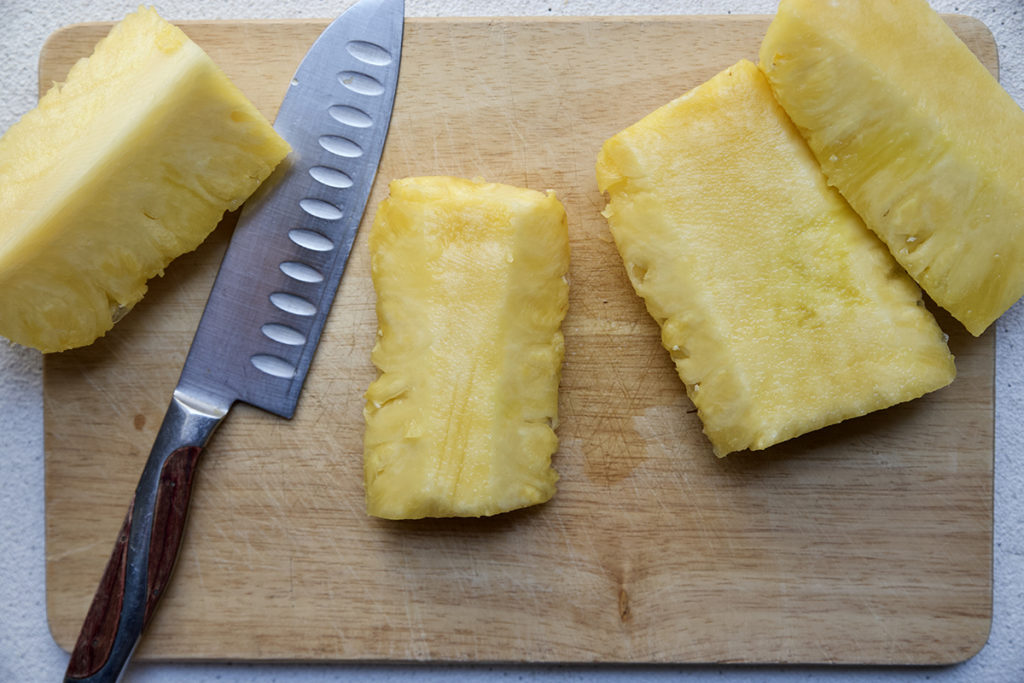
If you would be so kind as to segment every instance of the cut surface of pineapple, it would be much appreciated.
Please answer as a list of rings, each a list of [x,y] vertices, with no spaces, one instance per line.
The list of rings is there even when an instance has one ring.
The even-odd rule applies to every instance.
[[[396,180],[390,184],[390,196],[380,204],[369,237],[379,330],[371,358],[381,373],[366,392],[364,458],[367,511],[371,515],[392,519],[491,515],[544,502],[554,494],[557,475],[550,462],[556,447],[558,388],[564,348],[561,323],[568,307],[568,237],[565,211],[555,195],[506,185],[451,177],[422,177]]]
[[[742,449],[761,449],[806,432],[921,396],[953,381],[954,364],[940,328],[921,302],[920,291],[837,192],[828,185],[809,149],[773,97],[764,76],[753,63],[744,60],[606,141],[597,161],[598,186],[610,196],[605,214],[631,282],[662,330],[662,338],[718,456]]]
[[[115,320],[143,297],[147,280],[161,273],[172,259],[197,247],[218,223],[225,211],[237,209],[288,153],[288,145],[200,47],[151,9],[141,8],[114,27],[89,58],[78,61],[63,84],[56,85],[0,139],[0,302],[0,334],[12,341],[50,353],[88,344],[110,330]]]
[[[980,334],[1024,293],[1024,112],[924,0],[861,0],[857,2],[820,2],[816,0],[783,0],[761,46],[760,62],[781,104],[806,138],[828,178],[927,293],[975,335]]]

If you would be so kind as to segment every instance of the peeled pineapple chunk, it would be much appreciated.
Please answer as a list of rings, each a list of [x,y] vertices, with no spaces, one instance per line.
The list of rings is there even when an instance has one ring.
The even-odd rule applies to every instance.
[[[855,2],[822,2],[818,0],[783,0],[762,44],[760,60],[778,100],[806,138],[828,178],[927,293],[975,335],[979,335],[1024,293],[1024,112],[924,0],[859,0]]]
[[[54,86],[0,141],[0,336],[49,353],[88,344],[111,329],[115,320],[143,297],[148,279],[160,273],[173,258],[198,246],[213,229],[225,211],[237,208],[289,151],[288,145],[200,48],[151,9],[141,9],[115,26],[90,57],[75,64],[63,85]]]
[[[914,398],[950,383],[955,367],[941,330],[921,302],[919,290],[836,191],[828,186],[812,154],[775,100],[763,75],[752,62],[743,61],[607,140],[597,162],[598,186],[611,197],[604,213],[633,285],[662,329],[662,337],[717,455],[744,449],[761,449],[812,430]]]
[[[398,179],[390,184],[390,197],[379,206],[369,239],[380,333],[371,358],[381,373],[366,392],[364,461],[367,510],[370,515],[392,519],[491,515],[548,501],[554,493],[557,476],[550,459],[557,448],[557,397],[564,346],[560,326],[567,309],[568,238],[565,211],[553,193],[448,177]]]

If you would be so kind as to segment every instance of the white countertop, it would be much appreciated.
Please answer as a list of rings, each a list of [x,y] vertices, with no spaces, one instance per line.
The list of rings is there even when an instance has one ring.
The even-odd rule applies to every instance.
[[[861,679],[1006,682],[1024,680],[1024,533],[1024,403],[1024,304],[1019,303],[997,322],[993,612],[990,640],[980,653],[960,666],[928,668],[649,666],[353,665],[209,663],[184,664],[132,663],[127,681],[199,681],[471,681],[482,680],[573,681],[696,680],[734,681],[801,680],[846,681]],[[0,510],[0,683],[61,679],[68,657],[51,639],[46,618],[41,354],[0,342]],[[45,38],[63,25],[86,21],[117,21],[135,8],[137,0],[3,0],[0,4],[0,43],[4,58],[0,65],[0,131],[4,131],[36,103],[37,60]],[[605,0],[510,0],[500,3],[465,0],[406,0],[407,16],[686,14],[773,14],[777,3],[772,0],[625,1]],[[1024,6],[1020,0],[930,0],[938,11],[970,14],[982,20],[994,34],[999,48],[1001,81],[1016,101],[1024,106]],[[226,0],[157,0],[155,7],[168,20],[306,17],[329,18],[338,15],[351,0]]]

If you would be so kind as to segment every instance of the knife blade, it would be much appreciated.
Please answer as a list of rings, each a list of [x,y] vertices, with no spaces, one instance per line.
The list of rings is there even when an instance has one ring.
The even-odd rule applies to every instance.
[[[236,400],[245,402],[285,418],[291,418],[354,241],[376,173],[390,121],[398,78],[404,22],[404,0],[360,0],[330,24],[315,42],[296,71],[273,125],[294,151],[245,204],[220,267],[181,374],[65,672],[65,681],[116,681],[120,677],[167,586],[181,540],[194,477],[200,454]]]

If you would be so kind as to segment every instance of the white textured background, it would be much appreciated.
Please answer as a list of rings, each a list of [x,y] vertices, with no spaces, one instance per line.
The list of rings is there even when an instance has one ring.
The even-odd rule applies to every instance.
[[[774,681],[782,679],[836,681],[864,680],[915,680],[1013,683],[1024,680],[1024,491],[1024,305],[1019,303],[997,323],[994,585],[993,621],[989,642],[979,654],[964,664],[951,667],[907,668],[642,667],[342,665],[134,664],[125,679],[133,681],[385,681],[616,681],[657,680]],[[41,356],[36,352],[0,343],[0,683],[60,680],[68,658],[51,639],[45,617],[45,567]],[[37,57],[46,38],[63,25],[85,21],[117,21],[135,8],[135,0],[0,0],[0,132],[5,130],[36,103]],[[405,0],[408,16],[684,14],[773,14],[775,0],[624,1],[606,0],[511,0],[502,3],[471,0]],[[1019,104],[1024,104],[1024,3],[1020,0],[931,0],[937,11],[970,14],[982,20],[995,35],[999,50],[1002,83]],[[351,0],[226,0],[150,0],[167,20],[305,17],[332,18],[350,4]]]

